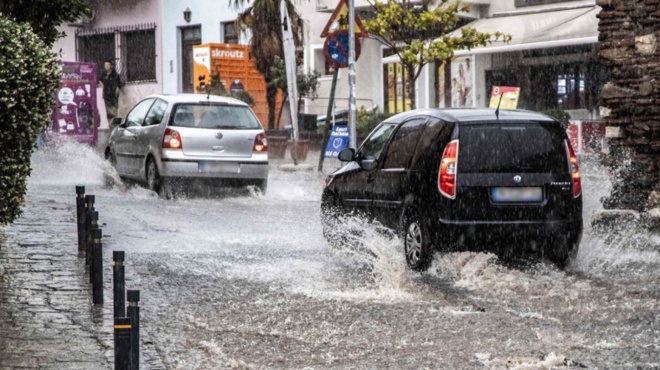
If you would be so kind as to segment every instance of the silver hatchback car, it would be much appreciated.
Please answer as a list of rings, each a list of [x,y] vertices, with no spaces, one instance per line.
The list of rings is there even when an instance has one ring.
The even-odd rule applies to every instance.
[[[124,119],[115,118],[112,122],[113,129],[108,140],[105,156],[114,166],[120,176],[145,182],[151,190],[167,196],[171,195],[186,181],[202,182],[212,186],[236,185],[243,186],[254,185],[265,193],[268,179],[268,144],[264,129],[249,106],[239,100],[223,97],[192,94],[175,95],[151,95],[136,104]]]

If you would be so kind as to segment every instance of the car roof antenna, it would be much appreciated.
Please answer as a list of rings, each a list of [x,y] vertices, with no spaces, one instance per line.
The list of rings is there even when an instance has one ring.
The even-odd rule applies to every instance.
[[[497,108],[495,112],[496,116],[496,117],[499,121],[499,114],[500,106],[504,93],[502,93],[501,92],[500,97]]]

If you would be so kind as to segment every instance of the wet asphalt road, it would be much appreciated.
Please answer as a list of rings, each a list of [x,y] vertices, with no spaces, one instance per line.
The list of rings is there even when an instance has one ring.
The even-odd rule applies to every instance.
[[[493,254],[460,253],[437,254],[429,272],[420,275],[406,270],[400,241],[387,238],[360,220],[346,220],[350,226],[365,229],[360,241],[370,253],[328,248],[320,232],[319,209],[322,176],[314,172],[285,173],[272,166],[268,194],[163,200],[141,187],[104,187],[104,174],[111,173],[106,164],[90,149],[67,144],[57,149],[36,153],[28,197],[35,200],[48,199],[60,203],[73,202],[74,184],[85,183],[89,193],[95,193],[105,236],[106,256],[113,250],[127,251],[127,286],[142,290],[143,330],[147,330],[165,366],[172,369],[259,368],[478,368],[493,369],[600,368],[660,368],[660,289],[658,240],[630,232],[594,234],[587,228],[576,263],[565,273],[544,262],[523,267],[502,266]],[[585,222],[599,205],[598,199],[607,193],[607,177],[594,166],[584,165]]]

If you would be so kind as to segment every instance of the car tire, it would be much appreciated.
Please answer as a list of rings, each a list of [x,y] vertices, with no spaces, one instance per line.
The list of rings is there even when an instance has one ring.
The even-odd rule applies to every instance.
[[[430,234],[426,226],[418,215],[414,214],[405,218],[403,233],[404,247],[404,251],[407,263],[410,268],[415,271],[425,271],[429,267],[432,260],[433,250],[430,240]]]
[[[158,171],[157,165],[153,158],[150,158],[147,163],[146,170],[146,180],[148,189],[160,195],[162,187],[162,180]]]
[[[579,244],[566,237],[561,237],[556,240],[552,252],[548,254],[548,259],[553,263],[561,270],[565,270],[568,265],[574,260],[577,255],[579,248]]]
[[[262,180],[261,180],[257,183],[257,187],[263,195],[265,195],[267,190],[268,184],[268,180],[266,179]]]

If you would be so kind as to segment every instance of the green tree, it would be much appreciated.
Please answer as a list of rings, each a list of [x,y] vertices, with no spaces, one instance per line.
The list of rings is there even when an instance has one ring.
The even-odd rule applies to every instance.
[[[470,49],[477,46],[485,46],[493,41],[501,39],[506,42],[510,40],[511,36],[500,32],[490,33],[479,32],[472,28],[464,27],[456,34],[451,33],[460,26],[459,12],[469,12],[470,8],[468,4],[462,4],[457,0],[424,0],[420,3],[412,0],[388,0],[384,3],[377,0],[372,4],[376,16],[364,22],[369,35],[391,49],[399,56],[401,63],[406,70],[411,79],[408,89],[412,108],[416,108],[415,93],[415,83],[425,65],[436,60],[448,61],[453,58],[455,50]]]
[[[294,36],[294,42],[297,47],[302,45],[303,39],[303,21],[296,9],[292,0],[229,0],[237,8],[248,6],[238,17],[236,23],[238,28],[245,32],[249,30],[250,36],[251,53],[256,63],[256,68],[264,77],[267,84],[266,95],[269,110],[268,119],[268,128],[273,130],[275,122],[275,115],[277,92],[278,88],[272,84],[271,66],[276,56],[283,60],[282,21],[280,14],[280,1],[286,1],[287,9],[289,14]]]
[[[30,165],[31,155],[36,146],[37,137],[50,123],[51,110],[54,105],[53,95],[59,84],[60,69],[57,55],[51,52],[50,47],[39,38],[26,23],[18,24],[4,17],[0,17],[0,225],[12,222],[20,216],[26,190],[27,179],[31,171]]]
[[[0,0],[0,14],[14,20],[16,23],[28,23],[32,26],[32,30],[38,35],[47,46],[52,46],[56,40],[65,34],[57,30],[58,26],[66,22],[74,22],[84,15],[91,16],[91,9],[86,0]]]

